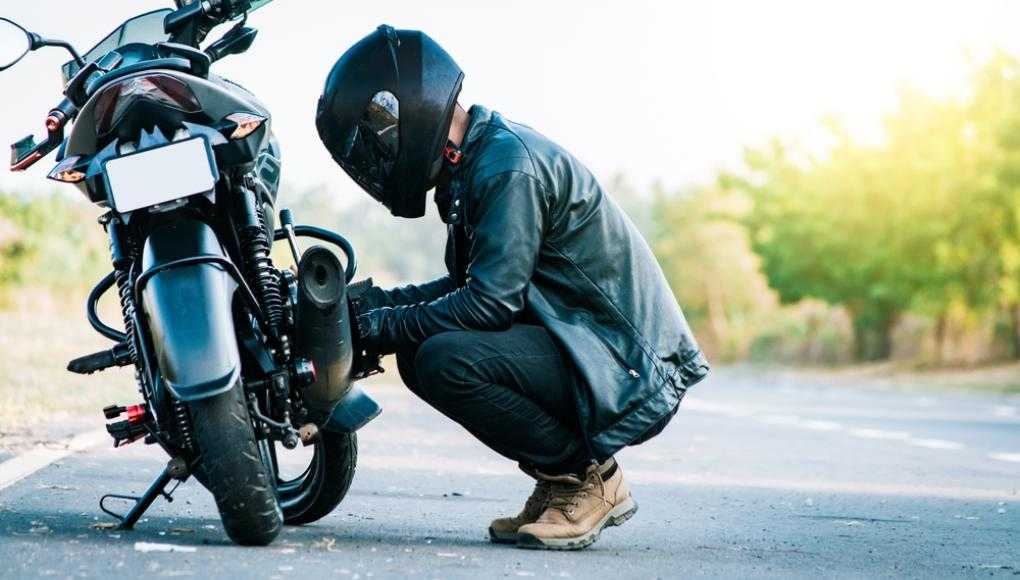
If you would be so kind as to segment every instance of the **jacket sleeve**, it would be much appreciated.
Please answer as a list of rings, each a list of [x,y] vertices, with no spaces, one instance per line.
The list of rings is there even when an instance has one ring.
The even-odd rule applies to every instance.
[[[365,343],[380,352],[387,353],[406,346],[419,344],[429,337],[441,332],[460,330],[503,330],[510,327],[516,315],[524,309],[527,288],[534,270],[543,238],[548,207],[544,189],[534,177],[518,171],[507,171],[487,178],[474,193],[468,217],[473,227],[465,284],[430,302],[376,309],[369,312],[362,318]]]
[[[365,293],[361,299],[361,307],[362,311],[386,307],[391,307],[408,305],[431,301],[452,291],[456,287],[452,279],[448,274],[434,280],[420,284],[407,285],[386,290],[378,287],[373,287]]]

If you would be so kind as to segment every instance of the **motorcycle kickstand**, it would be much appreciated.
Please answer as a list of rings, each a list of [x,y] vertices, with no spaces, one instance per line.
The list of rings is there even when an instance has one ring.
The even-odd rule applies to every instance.
[[[180,466],[172,459],[156,479],[152,482],[147,490],[140,496],[135,496],[116,494],[105,494],[100,500],[100,507],[103,512],[117,519],[119,523],[115,529],[120,530],[132,530],[137,522],[159,496],[163,496],[169,503],[173,501],[172,494],[176,491],[177,487],[187,479],[188,474],[181,475]],[[135,502],[128,512],[122,515],[113,511],[106,506],[107,500],[124,500]],[[174,479],[179,480],[170,491],[165,491],[166,486]]]

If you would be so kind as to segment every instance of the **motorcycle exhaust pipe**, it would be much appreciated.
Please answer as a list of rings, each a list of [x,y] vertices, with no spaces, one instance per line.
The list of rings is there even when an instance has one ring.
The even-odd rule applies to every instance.
[[[312,361],[316,370],[316,379],[303,389],[303,397],[312,421],[320,425],[325,422],[334,408],[350,390],[353,354],[345,272],[338,259],[331,251],[321,246],[313,246],[304,252],[298,267],[298,288],[295,309],[295,333],[293,349],[296,356]]]

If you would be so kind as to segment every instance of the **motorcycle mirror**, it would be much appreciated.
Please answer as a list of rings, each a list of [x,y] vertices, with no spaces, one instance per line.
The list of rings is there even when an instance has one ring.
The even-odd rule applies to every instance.
[[[0,71],[5,70],[20,61],[32,48],[32,37],[30,33],[18,24],[6,18],[0,17]]]

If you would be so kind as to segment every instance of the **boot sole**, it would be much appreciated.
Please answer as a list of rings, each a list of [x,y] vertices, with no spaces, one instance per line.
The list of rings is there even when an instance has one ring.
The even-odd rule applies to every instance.
[[[532,534],[523,533],[517,535],[517,547],[525,549],[537,549],[566,551],[583,549],[594,543],[598,538],[605,527],[620,526],[628,520],[637,512],[638,506],[635,500],[629,496],[626,500],[612,510],[589,532],[573,538],[540,538]]]
[[[518,534],[514,532],[501,533],[496,531],[493,527],[488,528],[491,543],[508,544],[516,543],[518,540]]]

